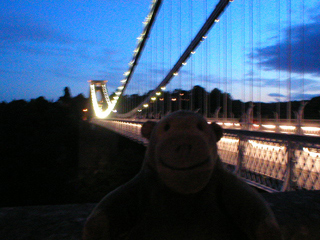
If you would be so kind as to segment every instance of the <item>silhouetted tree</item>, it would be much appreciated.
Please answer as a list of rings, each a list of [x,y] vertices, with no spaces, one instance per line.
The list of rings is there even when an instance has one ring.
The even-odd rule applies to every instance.
[[[320,96],[319,96],[311,99],[306,105],[304,111],[305,112],[304,117],[308,119],[320,119]]]
[[[0,150],[1,154],[0,163],[0,174],[3,179],[0,183],[0,188],[4,198],[0,198],[0,206],[28,205],[41,204],[53,204],[71,202],[74,192],[71,183],[77,176],[78,157],[79,125],[81,118],[82,107],[87,104],[87,100],[81,95],[71,99],[68,88],[65,88],[65,95],[56,102],[49,102],[43,97],[39,97],[28,102],[24,100],[16,100],[9,103],[0,103],[0,110],[1,115],[0,122]],[[69,103],[65,104],[66,98]]]
[[[59,98],[59,102],[61,102],[63,104],[68,105],[70,103],[71,99],[71,95],[69,87],[65,87],[64,90],[64,94],[63,96]]]

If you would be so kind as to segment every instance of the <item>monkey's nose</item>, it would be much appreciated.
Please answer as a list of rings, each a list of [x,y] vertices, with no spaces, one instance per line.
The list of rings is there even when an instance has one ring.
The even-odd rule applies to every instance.
[[[175,148],[175,155],[176,153],[179,158],[184,158],[190,155],[192,151],[192,145],[190,144],[181,144],[179,145]]]

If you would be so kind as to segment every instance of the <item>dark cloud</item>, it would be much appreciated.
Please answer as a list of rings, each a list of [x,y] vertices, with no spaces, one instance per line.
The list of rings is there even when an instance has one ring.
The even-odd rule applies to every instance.
[[[269,93],[268,96],[272,97],[281,98],[282,96],[282,98],[287,96],[282,94],[276,93]]]
[[[306,79],[298,78],[293,78],[295,77],[291,78],[291,99],[294,100],[300,100],[304,99],[307,100],[319,95],[320,91],[320,86],[319,81],[312,79],[304,78]],[[283,78],[281,80],[277,79],[261,79],[261,86],[264,87],[271,87],[274,89],[280,88],[278,90],[282,92],[287,91],[287,79]],[[278,101],[281,98],[287,98],[287,95],[281,94],[278,92],[273,92],[268,94],[268,96],[273,97]]]
[[[34,42],[41,42],[64,43],[69,43],[71,40],[67,34],[63,33],[56,29],[48,23],[44,22],[36,21],[26,16],[12,16],[14,15],[7,16],[3,14],[0,17],[0,40],[4,43],[13,43],[29,41]]]
[[[305,79],[304,80],[300,79],[294,79],[293,77],[291,84],[291,99],[294,100],[309,100],[314,97],[319,96],[320,91],[320,87],[319,83],[315,80]],[[276,80],[264,80],[264,85],[267,86],[278,87],[280,83]],[[277,99],[283,98],[287,98],[287,95],[285,95],[280,93],[276,93],[272,92],[274,93],[269,93],[268,96],[273,97]],[[287,85],[286,84],[285,79],[281,84],[280,88],[283,90]]]
[[[291,78],[291,89],[293,90],[297,90],[301,88],[304,88],[305,91],[320,91],[320,86],[319,81],[312,79],[304,78],[306,79],[298,78]],[[278,88],[280,84],[280,87],[286,87],[287,85],[287,79],[283,78],[281,80],[277,79],[261,79],[261,86],[264,87],[274,87]],[[255,83],[256,87],[258,84],[257,84],[259,80],[255,80],[256,84]]]
[[[309,100],[315,97],[319,97],[320,95],[320,94],[307,94],[295,93],[297,94],[292,94],[291,97],[293,99],[302,100],[300,99]]]
[[[5,55],[18,54],[37,55],[65,56],[74,50],[70,47],[77,41],[67,34],[51,25],[45,21],[36,20],[31,17],[22,14],[18,16],[13,14],[9,15],[2,12],[0,15],[0,54]]]
[[[23,15],[19,16],[0,13],[0,54],[11,59],[12,56],[19,54],[20,58],[37,55],[47,57],[47,56],[63,58],[74,61],[80,61],[88,63],[105,64],[109,62],[115,62],[119,61],[115,57],[118,53],[96,42],[90,40],[74,38],[71,33],[67,33],[62,29],[55,28],[53,25],[43,20],[35,20],[34,17]]]
[[[281,70],[288,71],[291,67],[291,71],[297,73],[308,73],[313,74],[320,75],[320,20],[319,22],[320,14],[311,18],[314,20],[318,19],[317,21],[304,25],[298,25],[291,28],[292,37],[291,38],[291,56],[290,61],[288,61],[289,51],[287,38],[280,42],[280,43],[256,50],[255,56],[257,59],[260,55],[262,59],[262,66],[267,70]],[[288,28],[284,30],[288,33]]]

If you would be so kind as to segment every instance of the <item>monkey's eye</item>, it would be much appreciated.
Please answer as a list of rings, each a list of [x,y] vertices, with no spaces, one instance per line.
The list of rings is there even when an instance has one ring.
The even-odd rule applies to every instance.
[[[164,129],[164,131],[168,131],[170,128],[170,124],[166,123],[168,124],[165,124]]]
[[[204,128],[203,124],[199,123],[198,122],[197,127],[201,132],[202,130],[203,132]]]

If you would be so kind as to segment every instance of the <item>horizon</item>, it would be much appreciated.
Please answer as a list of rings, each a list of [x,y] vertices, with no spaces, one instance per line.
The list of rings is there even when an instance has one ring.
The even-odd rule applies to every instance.
[[[60,97],[63,97],[64,93],[63,94],[64,90],[61,90],[62,94],[56,99],[49,99],[42,95],[39,96],[34,98],[26,99],[13,99],[10,101],[0,101],[0,103],[8,103],[6,104],[16,101],[20,101],[20,100],[28,102],[35,100],[39,98],[44,98],[46,101],[51,102],[58,102]],[[277,101],[263,102],[255,101],[252,103],[263,103],[267,104],[282,103],[286,103],[289,101]],[[291,102],[307,102],[315,98],[319,98],[320,96],[320,94],[316,96],[311,98],[312,99],[291,100]],[[72,94],[72,89],[69,88],[71,98],[74,98],[80,95],[82,95],[84,98],[89,99],[89,96],[85,96],[83,93],[79,93],[75,95]],[[246,104],[251,102],[253,101],[248,101],[244,102],[243,100],[239,99],[234,99],[230,93],[227,93],[231,98],[232,101],[240,101]],[[191,90],[192,89],[187,90],[183,89],[175,89],[171,91],[163,91],[166,93],[172,93],[175,91],[183,91],[190,92]],[[142,96],[147,95],[147,92],[146,92],[142,94],[133,93],[135,94],[129,94],[131,95],[124,94],[124,96],[131,96],[137,94],[138,96]],[[222,94],[226,94],[221,89],[217,88],[214,88],[220,90]],[[206,91],[209,95],[210,93],[210,92],[214,90],[213,88],[211,91]],[[202,86],[196,85],[204,89]],[[114,94],[113,92],[110,96]]]

